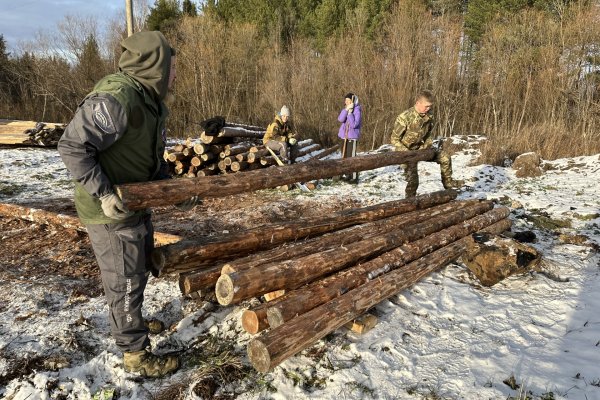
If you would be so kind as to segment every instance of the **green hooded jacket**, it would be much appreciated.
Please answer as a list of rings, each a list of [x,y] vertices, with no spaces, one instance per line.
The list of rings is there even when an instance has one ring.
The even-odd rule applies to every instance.
[[[99,197],[113,192],[113,185],[163,179],[165,175],[161,168],[164,164],[163,156],[165,145],[165,120],[169,112],[163,102],[168,92],[168,82],[173,52],[161,32],[140,32],[122,41],[123,52],[119,62],[119,72],[101,79],[80,105],[75,116],[66,129],[59,143],[58,149],[65,164],[75,179],[75,203],[79,217],[84,224],[109,224],[123,221],[109,218],[102,212]]]

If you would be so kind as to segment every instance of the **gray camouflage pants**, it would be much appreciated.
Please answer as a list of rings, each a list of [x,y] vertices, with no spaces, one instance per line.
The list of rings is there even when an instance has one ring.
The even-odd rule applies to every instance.
[[[148,330],[145,326],[142,314],[142,307],[144,292],[149,276],[150,254],[153,248],[153,226],[149,215],[142,215],[122,223],[99,225],[90,225],[86,226],[95,255],[100,268],[102,281],[109,308],[109,318],[112,334],[118,347],[124,352],[140,351],[149,345]]]

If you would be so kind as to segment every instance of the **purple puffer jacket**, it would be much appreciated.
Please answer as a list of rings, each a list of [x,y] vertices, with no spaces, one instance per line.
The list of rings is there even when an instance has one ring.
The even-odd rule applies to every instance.
[[[346,138],[354,140],[358,140],[360,136],[361,122],[361,108],[360,104],[356,104],[352,113],[348,113],[344,107],[341,112],[337,120],[342,123],[339,129],[338,137],[342,139]],[[346,129],[347,131],[347,137],[346,134]]]

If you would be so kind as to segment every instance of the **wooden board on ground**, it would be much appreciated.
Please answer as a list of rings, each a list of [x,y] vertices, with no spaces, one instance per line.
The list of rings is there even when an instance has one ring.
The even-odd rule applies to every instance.
[[[376,325],[378,321],[377,317],[369,313],[366,313],[351,321],[343,325],[348,329],[356,333],[361,335],[365,334],[369,331]]]

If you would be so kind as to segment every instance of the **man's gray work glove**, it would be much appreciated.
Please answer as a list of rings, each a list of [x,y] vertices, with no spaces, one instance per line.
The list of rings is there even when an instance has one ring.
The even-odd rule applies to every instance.
[[[434,151],[439,152],[442,150],[443,144],[442,139],[437,139],[432,142],[432,146],[431,147]]]
[[[194,196],[190,198],[189,199],[175,205],[180,211],[182,211],[186,212],[192,210],[195,206],[200,204],[202,203],[202,199],[198,196]]]
[[[292,138],[289,139],[288,142],[291,146],[292,144],[292,146],[297,144],[297,139],[296,139],[292,137]]]
[[[100,197],[101,207],[105,215],[110,218],[115,219],[122,220],[130,217],[134,215],[134,213],[127,209],[120,198],[114,193],[110,193]]]

